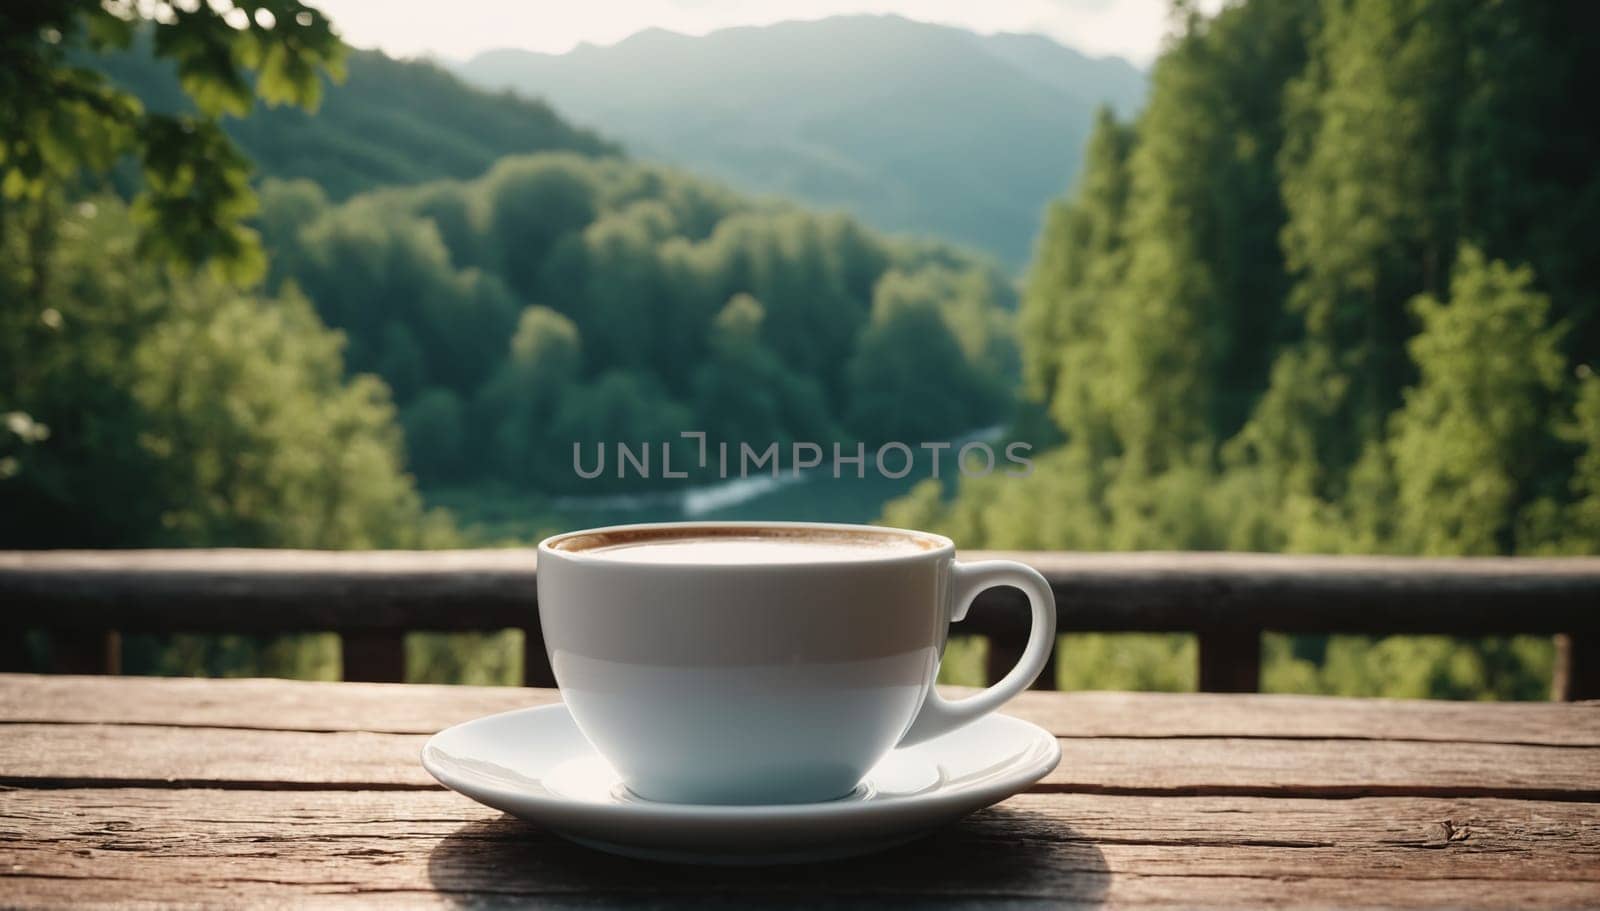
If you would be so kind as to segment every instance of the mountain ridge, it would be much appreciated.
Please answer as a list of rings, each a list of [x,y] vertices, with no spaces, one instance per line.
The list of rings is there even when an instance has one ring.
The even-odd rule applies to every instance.
[[[484,52],[455,68],[469,83],[546,99],[571,119],[618,138],[632,151],[724,180],[744,191],[785,195],[811,206],[846,209],[881,230],[927,234],[986,249],[1015,268],[1027,259],[1045,204],[1071,184],[1096,108],[1103,102],[1127,116],[1142,100],[1145,74],[1121,58],[1094,58],[1041,36],[1012,33],[985,35],[893,16],[844,16],[719,30],[698,37],[652,28],[606,46],[585,44],[559,55],[503,48]]]
[[[246,118],[224,117],[222,126],[253,162],[261,176],[285,179],[310,178],[332,199],[339,200],[384,186],[416,184],[444,178],[464,179],[478,177],[504,156],[545,151],[568,151],[590,156],[616,155],[621,149],[608,138],[575,125],[544,101],[485,91],[468,83],[435,60],[393,58],[379,51],[351,48],[344,82],[327,86],[317,112],[258,104]],[[179,86],[174,66],[153,56],[142,38],[129,49],[96,56],[90,63],[155,111],[189,110],[193,107]]]
[[[609,44],[581,41],[568,50],[561,52],[540,51],[508,45],[484,49],[464,58],[426,56],[415,58],[449,69],[456,69],[475,60],[500,56],[534,55],[544,57],[563,57],[575,54],[611,50],[637,42],[660,39],[680,39],[693,40],[719,33],[750,32],[770,28],[837,20],[892,20],[965,33],[983,41],[1010,41],[1015,40],[1046,43],[1088,63],[1102,63],[1126,68],[1132,74],[1143,76],[1146,71],[1125,58],[1114,54],[1095,55],[1083,51],[1038,32],[1001,31],[990,33],[973,32],[959,27],[911,19],[900,14],[850,14],[824,17],[820,19],[788,19],[766,25],[738,25],[716,29],[701,36],[658,26],[647,27]]]

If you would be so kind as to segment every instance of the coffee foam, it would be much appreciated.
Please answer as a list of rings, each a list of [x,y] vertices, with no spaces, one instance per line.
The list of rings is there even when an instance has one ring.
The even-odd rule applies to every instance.
[[[890,531],[772,527],[692,526],[683,528],[621,529],[579,534],[557,540],[550,546],[556,550],[632,563],[753,564],[827,562],[879,559],[891,554],[923,552],[938,549],[942,543],[935,538]]]

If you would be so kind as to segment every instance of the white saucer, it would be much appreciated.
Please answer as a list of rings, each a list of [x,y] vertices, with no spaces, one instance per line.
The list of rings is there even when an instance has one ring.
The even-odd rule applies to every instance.
[[[876,766],[854,793],[833,801],[809,804],[730,806],[658,803],[635,797],[580,733],[563,704],[500,713],[451,727],[432,737],[422,751],[423,766],[441,783],[473,800],[544,826],[580,844],[628,856],[682,863],[749,864],[809,862],[857,855],[908,841],[934,827],[1003,800],[1042,778],[1057,765],[1061,754],[1055,737],[1036,725],[1003,715],[989,715],[955,731],[911,747],[897,749]]]

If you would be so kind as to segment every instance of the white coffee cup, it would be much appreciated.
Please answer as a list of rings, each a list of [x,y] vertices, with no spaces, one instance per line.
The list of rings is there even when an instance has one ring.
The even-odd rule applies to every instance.
[[[922,532],[853,525],[752,522],[616,526],[557,535],[539,544],[538,603],[545,644],[564,700],[580,730],[639,798],[674,803],[762,804],[822,801],[847,796],[892,747],[936,737],[992,711],[1030,684],[1044,667],[1054,641],[1057,611],[1046,579],[1027,565],[1008,561],[957,563],[950,539]],[[979,592],[1002,584],[1024,591],[1032,609],[1031,635],[1020,661],[1001,681],[974,696],[949,702],[933,686],[951,622],[960,621]]]

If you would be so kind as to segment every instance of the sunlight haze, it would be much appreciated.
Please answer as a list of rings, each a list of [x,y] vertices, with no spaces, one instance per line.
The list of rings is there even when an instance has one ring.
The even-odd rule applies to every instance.
[[[1168,0],[992,0],[982,3],[954,0],[781,0],[759,4],[726,0],[607,0],[584,4],[529,3],[518,0],[463,0],[449,5],[423,0],[323,0],[317,5],[329,14],[348,43],[362,47],[377,47],[393,55],[464,59],[482,50],[516,48],[561,54],[583,42],[608,46],[646,28],[661,28],[693,36],[728,27],[842,15],[891,13],[922,21],[953,25],[981,33],[1009,32],[1040,33],[1089,54],[1122,56],[1142,67],[1151,63],[1168,29]]]

